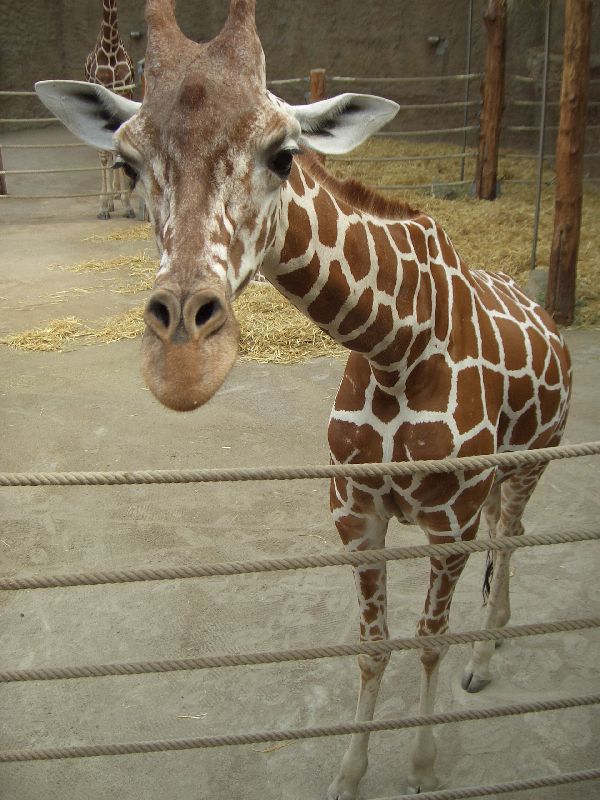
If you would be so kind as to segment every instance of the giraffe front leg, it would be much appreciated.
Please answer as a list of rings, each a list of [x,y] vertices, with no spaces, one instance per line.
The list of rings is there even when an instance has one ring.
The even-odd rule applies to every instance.
[[[359,606],[361,641],[374,641],[388,638],[386,614],[386,567],[385,563],[354,569]],[[355,800],[359,783],[367,769],[369,734],[353,734],[350,744],[342,760],[338,775],[329,787],[327,800]],[[361,518],[347,516],[336,520],[336,526],[347,549],[366,549],[384,547],[388,521],[377,517]],[[362,655],[357,658],[360,671],[360,687],[355,717],[355,721],[369,721],[373,719],[380,683],[389,659],[387,654],[373,657]]]
[[[448,620],[451,602],[455,586],[467,560],[466,556],[460,555],[443,558],[430,558],[430,582],[424,611],[417,629],[418,636],[444,633],[448,628]],[[411,749],[409,771],[409,793],[434,790],[439,783],[434,770],[437,749],[432,727],[419,727],[416,732]],[[434,713],[439,670],[441,662],[448,647],[434,650],[423,650],[421,657],[422,670],[421,679],[419,713],[424,716]]]
[[[327,796],[328,800],[354,800],[357,796],[358,786],[368,767],[368,752],[369,734],[353,734],[348,748],[342,760],[339,772],[329,788]],[[368,721],[373,719],[378,694],[383,674],[389,660],[389,655],[377,657],[359,656],[358,661],[360,672],[360,687],[355,717],[355,721]]]

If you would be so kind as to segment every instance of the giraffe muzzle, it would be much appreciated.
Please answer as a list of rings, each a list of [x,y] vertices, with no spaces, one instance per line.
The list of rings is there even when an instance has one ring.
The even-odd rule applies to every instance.
[[[154,291],[147,303],[144,314],[146,325],[164,342],[172,342],[176,344],[182,344],[215,334],[225,324],[227,317],[224,300],[219,293],[211,289],[196,291],[181,302],[175,293],[169,289],[161,288]]]
[[[163,286],[154,290],[147,303],[144,314],[146,329],[142,344],[142,374],[149,389],[162,404],[174,410],[187,411],[195,409],[207,402],[218,390],[233,365],[237,354],[239,338],[239,325],[223,293],[212,288],[204,288],[182,297],[178,290]]]

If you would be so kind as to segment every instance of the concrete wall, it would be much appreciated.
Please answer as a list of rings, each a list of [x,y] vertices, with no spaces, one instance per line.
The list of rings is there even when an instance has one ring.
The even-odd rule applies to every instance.
[[[397,76],[440,76],[465,72],[468,0],[421,0],[412,3],[407,0],[303,0],[293,3],[258,0],[257,22],[266,55],[269,79],[305,76],[312,67],[325,67],[331,75],[382,77]],[[30,89],[35,80],[47,78],[82,79],[84,59],[96,40],[101,14],[101,0],[29,0],[25,3],[0,0],[0,89]],[[543,45],[545,6],[544,0],[515,1],[510,6],[507,74],[530,74],[533,51]],[[406,103],[463,99],[464,84],[435,81],[409,85],[329,84],[329,94],[352,89],[377,92]],[[227,0],[178,0],[178,18],[182,29],[189,37],[201,40],[214,36],[226,19]],[[144,0],[119,0],[120,33],[134,62],[143,57],[145,48]],[[397,123],[407,128],[462,126],[463,110],[454,111],[406,113]],[[485,41],[482,18],[488,0],[474,0],[471,71],[481,71]],[[0,117],[38,116],[41,111],[35,99],[0,99]],[[563,2],[553,1],[552,50],[558,57],[562,48]],[[534,109],[507,109],[507,124],[535,124],[537,113]],[[517,97],[539,99],[539,85],[514,84],[509,90]],[[600,54],[600,13],[594,12],[592,53]],[[287,100],[302,102],[306,86],[278,90]],[[512,144],[534,144],[535,134],[512,137]],[[479,80],[470,85],[470,98],[479,99]],[[429,44],[428,37],[441,37],[440,45]],[[130,37],[132,30],[143,33],[139,40]],[[477,109],[472,109],[469,122],[476,122]],[[556,122],[556,108],[549,117],[549,124]],[[600,97],[600,84],[593,95]],[[598,121],[595,111],[590,122]]]

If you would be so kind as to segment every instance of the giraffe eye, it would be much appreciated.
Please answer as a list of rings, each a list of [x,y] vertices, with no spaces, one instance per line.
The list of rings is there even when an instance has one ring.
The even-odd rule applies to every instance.
[[[281,180],[286,180],[289,176],[293,161],[293,156],[298,151],[286,148],[278,151],[270,160],[268,166]]]

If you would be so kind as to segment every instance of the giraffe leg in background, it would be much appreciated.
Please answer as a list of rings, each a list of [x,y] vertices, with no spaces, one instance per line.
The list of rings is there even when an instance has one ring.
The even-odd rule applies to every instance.
[[[493,486],[483,508],[483,514],[485,518],[488,529],[488,534],[491,539],[495,539],[497,535],[498,522],[500,518],[501,502],[501,483],[497,482]],[[495,553],[488,551],[486,562],[486,571],[484,581],[484,601],[487,605],[490,587],[489,582],[493,576]],[[493,643],[495,648],[499,648],[503,642],[499,640]]]
[[[105,220],[110,218],[110,212],[115,209],[111,194],[112,190],[112,173],[111,164],[112,158],[109,152],[100,150],[99,156],[101,167],[101,187],[100,208],[97,217]]]
[[[124,208],[124,212],[123,216],[127,218],[134,218],[136,215],[131,203],[131,191],[129,187],[130,181],[124,173],[122,169],[112,167],[113,199],[119,199],[122,203]]]
[[[360,627],[360,641],[375,641],[389,638],[386,615],[386,563],[356,568],[354,572],[359,605]],[[342,760],[339,773],[328,789],[327,800],[355,800],[359,782],[367,770],[369,734],[353,734],[350,744]],[[373,516],[365,517],[345,516],[336,520],[336,527],[347,550],[383,548],[389,520]],[[360,673],[360,687],[355,717],[355,721],[369,721],[373,719],[380,683],[389,659],[389,654],[378,656],[359,655],[358,662]]]
[[[509,478],[497,488],[501,491],[497,511],[492,507],[490,512],[496,519],[496,537],[518,536],[523,533],[522,516],[526,505],[546,466],[542,464],[520,472]],[[509,591],[511,551],[499,551],[494,553],[493,562],[493,573],[484,628],[497,628],[504,627],[511,617]],[[473,647],[472,657],[463,674],[461,682],[462,688],[471,693],[478,692],[491,681],[490,662],[495,649],[495,642],[476,642]]]
[[[437,634],[441,635],[447,631],[450,607],[454,589],[468,558],[465,554],[446,557],[431,557],[430,562],[430,582],[423,614],[417,628],[417,636]],[[432,727],[419,727],[417,731],[411,747],[409,771],[408,775],[409,792],[416,793],[435,789],[438,785],[438,780],[435,774],[434,767],[437,749]],[[422,665],[419,714],[426,715],[434,713],[439,670],[441,662],[448,648],[422,651],[421,658]],[[463,540],[472,539],[476,532],[477,526],[462,535]],[[439,543],[439,538],[429,536],[431,543]]]

